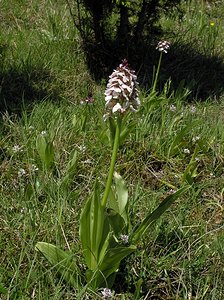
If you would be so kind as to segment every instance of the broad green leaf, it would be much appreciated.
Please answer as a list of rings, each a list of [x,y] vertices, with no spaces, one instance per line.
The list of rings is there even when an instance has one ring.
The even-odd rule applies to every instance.
[[[117,235],[123,231],[125,231],[125,225],[126,225],[124,220],[121,216],[121,215],[116,212],[112,209],[107,209],[107,213],[109,222],[115,234]]]
[[[93,196],[88,199],[81,214],[80,221],[80,237],[82,245],[83,250],[83,254],[85,258],[87,265],[89,269],[94,271],[98,264],[99,260],[99,256],[102,255],[101,250],[108,235],[109,231],[109,224],[104,209],[101,204],[98,184],[97,181],[94,188],[94,192]]]
[[[120,263],[122,259],[123,259],[130,254],[136,250],[136,246],[132,245],[131,245],[127,247],[123,246],[119,246],[115,248],[108,249],[108,250],[103,260],[99,266],[99,268],[104,274],[106,278],[118,269]]]
[[[97,272],[93,273],[92,281],[92,285],[95,287],[99,287],[108,286],[108,281],[111,275],[112,275],[116,272],[119,267],[121,260],[128,256],[129,255],[136,250],[136,246],[132,245],[131,245],[127,247],[123,246],[118,246],[114,248],[110,248],[106,253],[103,260],[99,264]],[[114,280],[114,275],[113,278]]]
[[[120,216],[124,219],[126,226],[128,221],[127,212],[128,194],[128,190],[124,181],[120,175],[116,172],[114,174],[114,186],[111,188],[108,199],[108,205],[110,209],[112,209],[120,215]]]
[[[119,210],[118,203],[116,198],[116,194],[115,193],[114,188],[111,187],[109,192],[107,206],[108,204],[109,209],[111,209],[116,212],[120,211]]]
[[[126,208],[128,200],[128,190],[126,185],[124,181],[120,175],[116,172],[115,171],[114,176],[115,190],[117,198],[118,206],[119,211],[118,212],[125,220],[127,223],[127,215]]]
[[[36,140],[36,145],[38,153],[42,162],[44,166],[48,169],[53,165],[54,161],[54,150],[53,141],[49,141],[49,143],[44,136],[40,135],[39,135]]]
[[[180,189],[175,193],[168,196],[153,212],[148,214],[140,225],[139,225],[136,230],[135,228],[130,238],[131,242],[135,244],[136,244],[148,228],[167,210],[176,199],[190,188],[190,186],[187,186]]]
[[[109,231],[110,227],[109,226],[109,222],[107,218],[106,219],[106,226],[104,226],[104,230],[105,232],[109,232],[107,235],[103,233],[103,236],[105,236],[105,239],[102,239],[100,246],[100,250],[98,262],[99,260],[99,262],[103,260],[106,252],[109,247],[111,247],[111,245],[116,245],[116,243],[114,244],[112,244],[112,241],[114,241],[113,234],[110,230],[110,233]]]
[[[66,252],[51,244],[43,242],[38,242],[35,247],[35,249],[40,251],[57,271],[57,272],[61,274],[62,278],[72,286],[77,288],[80,283],[81,275],[81,273],[75,261],[75,258],[73,254],[69,253]]]

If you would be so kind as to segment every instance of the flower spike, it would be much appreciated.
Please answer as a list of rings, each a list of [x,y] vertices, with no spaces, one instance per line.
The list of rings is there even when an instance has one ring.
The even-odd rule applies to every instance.
[[[157,45],[156,49],[160,52],[167,53],[170,47],[170,42],[163,40],[165,41],[160,41]]]
[[[124,59],[120,65],[113,72],[109,77],[109,79],[105,93],[106,108],[106,112],[103,119],[106,119],[114,114],[119,113],[121,115],[125,114],[128,110],[136,112],[140,105],[140,101],[138,95],[138,86],[137,77],[134,71],[130,69],[127,59]]]

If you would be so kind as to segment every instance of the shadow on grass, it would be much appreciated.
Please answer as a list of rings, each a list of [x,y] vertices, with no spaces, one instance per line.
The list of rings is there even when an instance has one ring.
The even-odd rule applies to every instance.
[[[9,62],[5,63],[4,60],[7,49],[7,45],[0,45],[0,56],[1,60],[0,69],[0,112],[6,112],[20,114],[21,110],[30,106],[37,101],[40,101],[44,99],[53,97],[57,98],[58,92],[53,83],[54,79],[48,70],[41,66],[33,66],[30,60],[19,65],[15,65],[12,63],[8,68]]]
[[[52,76],[46,70],[35,68],[28,71],[21,69],[13,68],[13,67],[6,71],[0,71],[0,112],[8,111],[10,113],[14,113],[19,114],[24,107],[28,108],[29,104],[31,106],[34,102],[38,101],[54,96],[56,96],[57,92],[53,90],[51,90],[50,85],[53,80]]]
[[[190,45],[172,44],[168,53],[163,55],[162,63],[159,76],[158,89],[161,90],[166,82],[170,79],[172,83],[171,87],[175,90],[181,85],[191,91],[192,97],[202,100],[212,97],[218,98],[224,91],[224,60],[216,56],[208,56],[201,54],[195,50]],[[159,52],[155,50],[157,42],[154,37],[148,45],[144,43],[130,45],[126,49],[119,47],[118,43],[106,42],[104,46],[90,42],[84,43],[84,49],[86,56],[87,64],[92,75],[95,80],[99,81],[108,77],[114,68],[116,68],[123,58],[127,58],[132,68],[136,70],[140,84],[143,88],[147,89],[152,86],[154,68],[157,67],[159,56]]]

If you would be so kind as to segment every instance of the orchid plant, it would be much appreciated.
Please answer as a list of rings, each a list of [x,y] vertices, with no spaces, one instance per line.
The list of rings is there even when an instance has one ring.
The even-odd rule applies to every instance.
[[[79,230],[83,256],[86,263],[86,270],[84,278],[73,255],[60,249],[57,247],[48,243],[40,242],[36,244],[36,248],[53,264],[56,269],[69,284],[76,287],[84,283],[93,289],[103,288],[107,289],[112,287],[115,279],[116,273],[122,260],[136,250],[137,244],[147,230],[170,206],[177,198],[189,188],[188,186],[183,187],[176,192],[168,196],[154,211],[149,213],[142,222],[134,227],[132,227],[129,217],[128,204],[128,190],[124,181],[120,175],[115,172],[115,167],[118,150],[122,140],[128,133],[123,123],[125,120],[124,116],[131,112],[136,112],[140,105],[137,77],[134,72],[130,67],[127,60],[123,60],[116,70],[110,75],[105,93],[106,109],[104,116],[104,120],[109,122],[113,144],[112,154],[108,176],[104,191],[101,197],[101,188],[98,181],[95,182],[94,190],[91,196],[87,200],[82,211],[80,218],[80,230]]]

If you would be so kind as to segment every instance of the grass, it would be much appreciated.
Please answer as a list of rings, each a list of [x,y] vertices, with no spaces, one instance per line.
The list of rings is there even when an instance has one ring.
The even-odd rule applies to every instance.
[[[95,178],[99,179],[103,187],[107,175],[111,150],[108,141],[108,128],[102,117],[104,110],[104,83],[96,84],[91,77],[86,66],[79,38],[73,26],[65,1],[6,1],[2,0],[0,16],[2,26],[0,30],[1,79],[0,102],[2,113],[0,123],[0,262],[0,299],[100,299],[100,293],[73,289],[66,285],[47,262],[34,248],[37,241],[47,241],[73,252],[82,268],[84,263],[79,242],[79,216],[86,198],[92,190]],[[224,135],[223,114],[224,110],[223,95],[220,91],[214,90],[213,79],[207,76],[207,91],[205,81],[202,81],[207,97],[204,101],[198,101],[191,92],[192,82],[186,81],[173,86],[172,79],[156,94],[141,90],[142,109],[134,116],[136,126],[120,150],[116,169],[125,179],[128,184],[132,219],[136,225],[151,210],[186,179],[186,167],[195,177],[191,190],[174,204],[142,241],[135,253],[122,263],[114,287],[117,299],[224,299],[224,234],[223,185]],[[184,17],[180,23],[176,14],[162,18],[161,22],[173,44],[177,43],[182,45],[181,51],[194,40],[194,51],[223,62],[224,55],[222,45],[224,31],[221,25],[221,13],[224,9],[222,2],[209,3],[193,1],[183,5]],[[54,153],[51,166],[47,168],[41,160],[38,151],[38,139],[44,135],[53,146]],[[172,60],[171,64],[179,74],[188,74],[188,79],[195,76],[185,55],[181,60],[171,50]],[[93,93],[95,101],[92,105],[81,105],[80,101],[86,98],[89,92]],[[208,38],[214,28],[215,42]],[[198,157],[196,163],[190,165],[192,156]],[[169,59],[169,52],[164,59],[164,67]],[[209,26],[210,21],[215,22],[215,28]],[[163,77],[163,62],[159,77]],[[179,34],[174,34],[177,23]],[[210,7],[208,16],[206,5]]]

